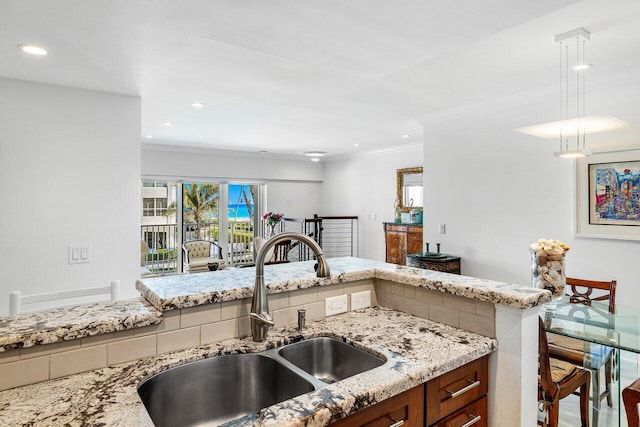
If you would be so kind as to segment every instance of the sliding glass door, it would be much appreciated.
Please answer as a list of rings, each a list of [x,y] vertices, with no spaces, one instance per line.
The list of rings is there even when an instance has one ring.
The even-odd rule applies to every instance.
[[[163,182],[155,180],[142,182],[141,271],[141,275],[169,274],[182,272],[182,246],[185,242],[193,240],[207,240],[215,243],[222,247],[222,253],[228,265],[232,266],[253,263],[253,245],[254,231],[260,223],[259,206],[265,192],[265,184],[201,182]]]

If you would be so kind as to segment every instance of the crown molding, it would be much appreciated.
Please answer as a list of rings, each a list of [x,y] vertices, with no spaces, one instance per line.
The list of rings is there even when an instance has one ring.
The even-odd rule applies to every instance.
[[[263,159],[267,158],[272,159],[287,160],[291,161],[308,162],[308,157],[303,155],[293,155],[244,151],[225,150],[219,149],[200,147],[196,147],[176,145],[169,143],[164,142],[160,144],[149,143],[147,142],[142,142],[141,147],[142,151],[150,151],[173,152],[195,154],[201,154],[231,157],[258,158]]]
[[[404,144],[396,146],[368,150],[360,152],[337,155],[332,156],[324,159],[325,162],[340,161],[347,159],[370,157],[417,150],[423,150],[423,142],[413,142],[415,143]]]

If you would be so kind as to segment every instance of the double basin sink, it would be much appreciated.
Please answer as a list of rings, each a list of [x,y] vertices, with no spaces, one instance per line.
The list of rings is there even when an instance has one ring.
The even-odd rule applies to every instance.
[[[143,381],[138,388],[138,392],[152,420],[157,427],[171,426],[217,425],[253,413],[275,404],[324,387],[335,382],[375,368],[384,364],[386,360],[333,338],[318,337],[257,353],[225,355],[188,363],[162,372]]]

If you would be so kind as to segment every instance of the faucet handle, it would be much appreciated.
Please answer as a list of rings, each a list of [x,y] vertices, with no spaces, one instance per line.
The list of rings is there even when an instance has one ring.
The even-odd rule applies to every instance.
[[[271,327],[273,327],[275,324],[272,317],[269,313],[262,313],[258,314],[254,312],[250,313],[250,317],[262,324]]]

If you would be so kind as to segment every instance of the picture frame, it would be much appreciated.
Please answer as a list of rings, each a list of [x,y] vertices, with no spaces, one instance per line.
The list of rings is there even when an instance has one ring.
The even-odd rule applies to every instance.
[[[640,173],[640,151],[630,151],[628,152],[610,153],[579,159],[576,163],[576,236],[595,238],[629,240],[640,240],[640,216],[636,217],[636,210],[635,198],[640,197],[637,193],[640,187],[635,185],[630,189],[627,177],[622,176],[623,185],[614,184],[608,186],[609,181],[628,170],[631,177]],[[635,176],[632,181],[637,182]]]

